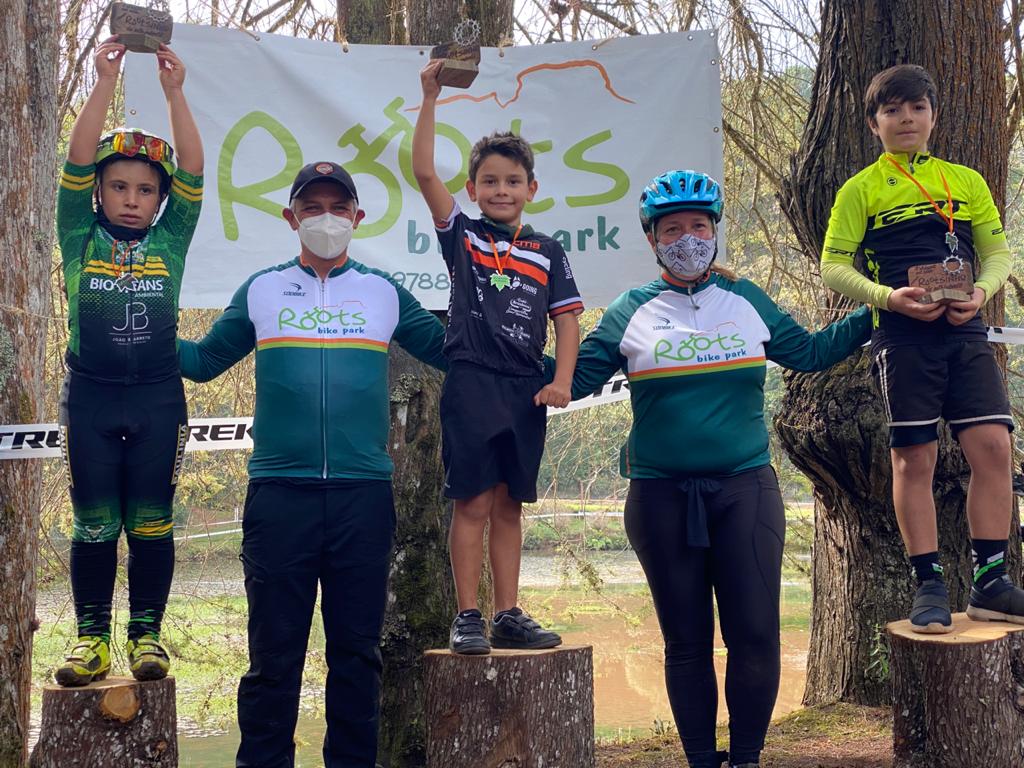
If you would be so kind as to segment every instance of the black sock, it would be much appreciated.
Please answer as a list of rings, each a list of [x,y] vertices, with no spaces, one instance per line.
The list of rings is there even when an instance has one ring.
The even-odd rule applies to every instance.
[[[101,542],[72,541],[70,555],[70,573],[79,636],[99,636],[109,643],[112,598],[117,565],[117,540]]]
[[[1006,574],[1004,555],[1008,544],[1008,539],[996,540],[972,539],[972,547],[975,564],[974,569],[974,583],[977,587],[982,588]]]
[[[129,599],[130,616],[127,631],[128,638],[136,640],[147,634],[159,636],[174,570],[174,542],[171,536],[158,539],[150,539],[128,536],[129,552],[128,565]]]
[[[943,574],[943,567],[939,564],[938,551],[928,553],[910,556],[910,561],[914,569],[918,587],[926,580],[933,579],[942,580]]]

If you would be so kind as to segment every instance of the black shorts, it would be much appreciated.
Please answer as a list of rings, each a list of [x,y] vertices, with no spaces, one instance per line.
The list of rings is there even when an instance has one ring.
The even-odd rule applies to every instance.
[[[1002,423],[1013,431],[1013,422],[1006,389],[992,349],[986,341],[965,341],[922,345],[882,347],[872,350],[872,369],[880,389],[890,432],[890,446],[894,448],[924,444],[937,439],[937,427],[940,417],[945,418],[955,438],[962,429],[985,423]]]
[[[546,432],[546,406],[534,406],[533,397],[546,384],[543,375],[522,377],[503,374],[468,363],[454,363],[447,374],[441,396],[442,452],[445,470],[445,496],[454,499],[472,498],[500,483],[507,484],[511,498],[525,503],[537,500],[537,480]]]

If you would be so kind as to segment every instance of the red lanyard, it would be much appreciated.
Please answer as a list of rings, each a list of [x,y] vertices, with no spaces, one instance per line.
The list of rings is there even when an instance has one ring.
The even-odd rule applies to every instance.
[[[500,258],[494,239],[488,231],[488,237],[490,241],[495,260],[498,273],[502,275],[504,268],[501,257]],[[521,231],[523,225],[521,223],[512,237],[504,258],[506,263],[510,257],[511,251]]]
[[[915,184],[933,206],[940,217],[944,221],[948,224],[948,231],[950,235],[954,235],[954,226],[952,198],[950,188],[946,179],[940,169],[938,172],[944,186],[947,198],[947,203],[949,215],[944,214],[941,208],[936,201],[928,192],[920,182],[909,173],[895,160],[891,156],[887,155],[887,159],[907,178]]]

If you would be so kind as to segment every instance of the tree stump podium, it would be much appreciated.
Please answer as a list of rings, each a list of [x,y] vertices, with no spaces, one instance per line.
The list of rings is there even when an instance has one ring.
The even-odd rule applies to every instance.
[[[893,692],[894,722],[894,768],[1018,768],[1024,765],[1024,626],[1000,622],[976,622],[961,613],[953,614],[953,632],[943,635],[914,634],[907,619],[888,624]]]
[[[178,764],[176,729],[175,683],[172,676],[159,681],[139,682],[129,678],[112,678],[80,688],[64,688],[54,684],[43,689],[40,737],[31,755],[30,768],[176,768]]]
[[[537,651],[494,650],[490,655],[460,656],[443,649],[425,652],[427,767],[432,768],[591,768],[595,765],[594,740],[592,647],[569,647]]]

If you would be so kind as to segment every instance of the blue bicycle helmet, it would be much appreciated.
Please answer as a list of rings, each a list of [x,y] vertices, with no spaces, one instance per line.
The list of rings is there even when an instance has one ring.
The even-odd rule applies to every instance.
[[[641,192],[639,208],[640,221],[644,229],[648,230],[656,219],[673,212],[687,210],[706,212],[716,224],[722,219],[723,199],[721,188],[717,181],[706,174],[690,170],[672,170],[655,177]]]

